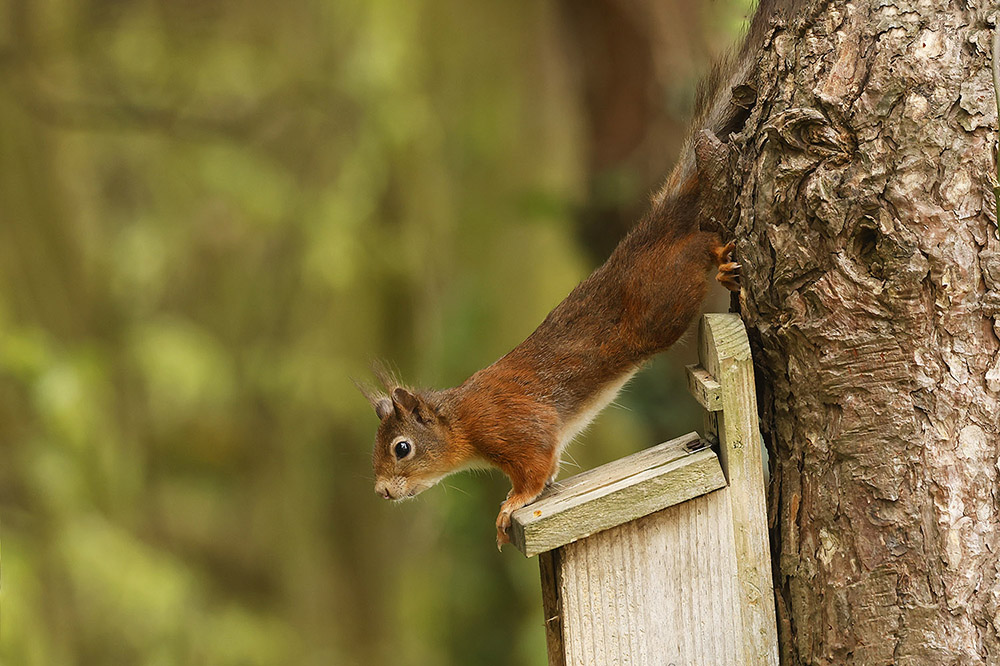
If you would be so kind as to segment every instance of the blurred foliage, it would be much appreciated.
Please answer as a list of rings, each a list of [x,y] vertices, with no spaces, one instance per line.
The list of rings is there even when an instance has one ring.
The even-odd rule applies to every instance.
[[[519,342],[592,266],[575,236],[576,211],[584,199],[587,148],[572,56],[552,2],[467,3],[450,0],[347,0],[281,3],[174,0],[0,0],[0,507],[3,573],[0,664],[15,666],[126,664],[543,664],[545,651],[535,562],[493,546],[493,519],[508,486],[502,476],[456,476],[412,502],[391,506],[372,493],[369,449],[377,422],[350,379],[366,377],[370,358],[386,357],[418,385],[454,385]],[[632,410],[610,410],[569,454],[588,467],[695,427],[693,402],[683,394],[682,375],[666,360],[636,382],[624,401]],[[701,46],[733,40],[745,2],[720,0],[707,11]],[[676,72],[688,92],[706,58],[693,56],[688,70]]]

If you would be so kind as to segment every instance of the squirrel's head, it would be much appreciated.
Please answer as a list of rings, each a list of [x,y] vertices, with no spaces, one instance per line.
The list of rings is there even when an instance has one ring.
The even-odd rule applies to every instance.
[[[410,390],[401,386],[386,386],[387,394],[372,392],[359,386],[372,405],[380,420],[373,452],[373,462],[375,477],[375,491],[387,499],[399,500],[412,497],[435,484],[454,470],[455,465],[448,444],[449,431],[440,413],[438,401],[434,394]]]

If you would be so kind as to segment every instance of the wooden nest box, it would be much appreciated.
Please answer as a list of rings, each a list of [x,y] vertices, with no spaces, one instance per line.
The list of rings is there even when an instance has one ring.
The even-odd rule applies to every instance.
[[[527,556],[539,555],[549,665],[646,664],[658,666],[777,665],[777,641],[766,515],[763,466],[749,343],[742,322],[737,315],[711,314],[702,317],[699,334],[699,365],[688,367],[689,389],[706,411],[704,439],[694,432],[570,478],[512,515],[511,541]]]

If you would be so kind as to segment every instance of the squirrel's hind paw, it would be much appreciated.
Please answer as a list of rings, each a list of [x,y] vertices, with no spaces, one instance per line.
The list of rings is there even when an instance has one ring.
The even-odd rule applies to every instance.
[[[715,279],[732,292],[740,292],[739,278],[741,265],[735,262],[727,262],[719,266],[719,270]]]
[[[738,292],[740,291],[739,279],[740,275],[740,264],[732,260],[732,254],[735,249],[735,242],[730,242],[725,245],[718,244],[710,249],[712,257],[719,269],[715,279],[731,291]]]

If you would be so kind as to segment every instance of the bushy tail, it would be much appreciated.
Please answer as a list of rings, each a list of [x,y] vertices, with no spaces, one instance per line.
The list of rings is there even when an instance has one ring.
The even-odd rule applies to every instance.
[[[756,101],[756,90],[748,84],[762,48],[776,25],[786,22],[805,0],[761,0],[739,47],[733,49],[719,60],[699,87],[694,114],[677,163],[663,186],[654,197],[654,206],[678,192],[694,179],[699,183],[701,191],[700,220],[703,229],[717,231],[732,207],[731,187],[728,182],[728,136],[741,130]]]

